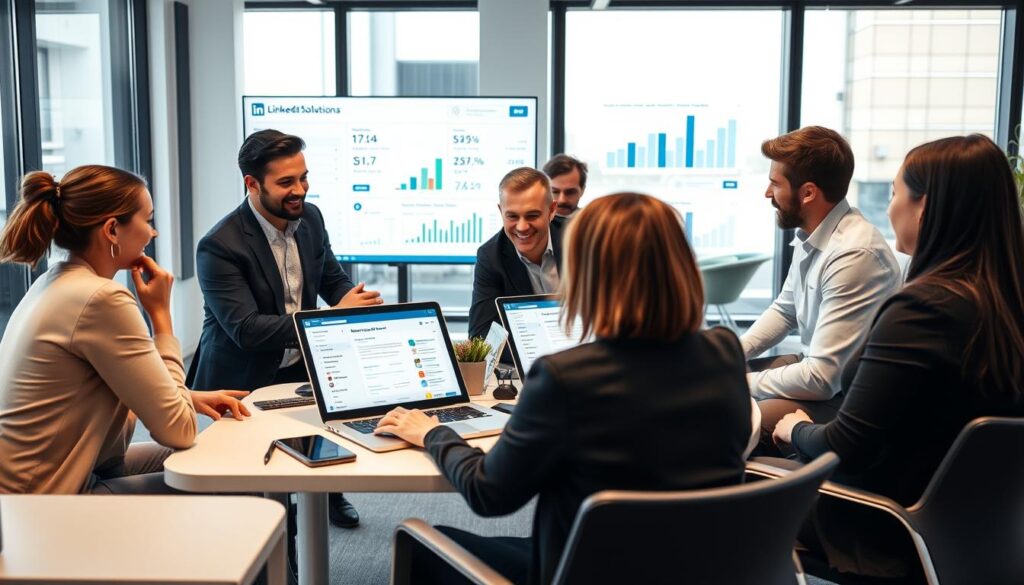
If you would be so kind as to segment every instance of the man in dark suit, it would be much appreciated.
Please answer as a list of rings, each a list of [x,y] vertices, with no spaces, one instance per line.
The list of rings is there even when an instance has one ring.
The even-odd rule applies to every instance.
[[[308,187],[303,139],[273,130],[263,130],[248,137],[239,151],[238,162],[248,193],[246,200],[211,229],[197,247],[197,272],[204,297],[204,327],[188,381],[193,389],[236,388],[250,390],[277,383],[309,382],[291,315],[296,311],[316,308],[318,296],[332,306],[346,307],[378,304],[383,301],[378,292],[364,290],[363,282],[355,286],[338,262],[332,250],[320,209],[304,202]],[[353,527],[358,524],[358,514],[341,494],[330,494],[330,520],[337,526]]]
[[[555,219],[555,202],[552,195],[550,179],[543,173],[527,166],[510,171],[499,184],[499,208],[504,224],[503,229],[478,248],[469,318],[469,335],[486,337],[492,322],[499,321],[495,301],[496,297],[552,293],[558,289],[563,227],[562,219]],[[502,361],[510,361],[506,353]]]

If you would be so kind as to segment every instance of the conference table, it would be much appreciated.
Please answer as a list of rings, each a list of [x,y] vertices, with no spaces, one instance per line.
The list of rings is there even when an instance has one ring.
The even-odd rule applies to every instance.
[[[252,392],[244,401],[252,413],[251,417],[241,421],[226,418],[215,422],[200,434],[191,448],[174,453],[165,461],[165,481],[170,486],[184,491],[205,493],[242,492],[297,492],[297,559],[300,585],[328,584],[328,547],[327,492],[446,492],[454,490],[422,449],[413,448],[383,453],[374,453],[325,429],[315,405],[266,411],[261,411],[252,405],[253,401],[292,397],[298,383],[269,386]],[[264,466],[264,454],[275,439],[318,434],[338,442],[358,455],[355,462],[312,468],[278,450],[268,464]],[[497,440],[497,436],[470,440],[471,444],[487,451]],[[483,407],[495,404],[487,389],[484,395],[472,399]]]
[[[224,496],[38,495],[0,495],[0,518],[3,541],[0,556],[0,583],[179,585],[250,585],[266,562],[270,585],[286,584],[286,546],[285,509],[278,503],[261,498]]]

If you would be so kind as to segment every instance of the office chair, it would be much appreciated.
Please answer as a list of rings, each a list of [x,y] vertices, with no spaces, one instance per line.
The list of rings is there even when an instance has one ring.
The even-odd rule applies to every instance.
[[[738,330],[737,325],[727,310],[726,305],[737,301],[751,279],[761,265],[766,261],[771,259],[772,255],[755,253],[744,253],[735,255],[715,257],[699,260],[698,264],[704,281],[705,307],[715,306],[719,314],[721,323],[735,331]]]
[[[806,466],[778,480],[707,489],[667,492],[601,491],[587,498],[578,512],[554,578],[554,585],[578,585],[598,583],[657,583],[790,585],[805,582],[793,549],[797,533],[815,498],[815,491],[837,466],[838,458],[829,452]],[[461,573],[468,583],[506,585],[509,581],[436,529],[416,518],[402,522],[393,534],[392,585],[415,584],[412,557],[414,547],[425,547]]]
[[[986,583],[1024,583],[1024,440],[1024,418],[982,417],[969,422],[955,440],[918,501],[906,508],[887,497],[826,481],[819,493],[865,507],[865,513],[872,509],[890,516],[906,529],[916,550],[929,585],[964,585]],[[747,472],[777,479],[786,471],[760,462],[749,462]]]

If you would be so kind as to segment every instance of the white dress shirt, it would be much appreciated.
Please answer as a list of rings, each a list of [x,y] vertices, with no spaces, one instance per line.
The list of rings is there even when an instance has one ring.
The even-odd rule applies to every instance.
[[[811,234],[797,228],[796,236],[790,245],[794,247],[792,263],[781,293],[769,308],[740,339],[748,360],[781,342],[794,328],[799,332],[804,357],[800,362],[769,370],[747,373],[752,396],[759,399],[776,397],[800,400],[827,400],[839,393],[842,368],[866,338],[872,319],[883,302],[901,286],[901,273],[893,253],[879,231],[845,200],[839,202]]]
[[[542,257],[540,265],[535,264],[516,249],[517,253],[527,269],[534,294],[548,294],[556,292],[560,283],[557,262],[553,250],[552,238],[549,230],[547,247]]]
[[[273,254],[282,282],[284,293],[284,303],[286,314],[292,314],[301,308],[303,277],[298,248],[294,235],[302,219],[288,222],[284,232],[280,231],[258,212],[253,205],[251,200],[247,200],[267,239]],[[279,368],[283,368],[297,363],[301,357],[301,350],[293,348],[286,348]]]

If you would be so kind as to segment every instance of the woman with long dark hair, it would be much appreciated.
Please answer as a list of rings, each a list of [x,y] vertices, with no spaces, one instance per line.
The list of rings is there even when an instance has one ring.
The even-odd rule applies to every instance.
[[[0,261],[37,265],[54,243],[69,252],[68,260],[55,263],[32,285],[11,316],[0,344],[0,493],[155,493],[172,491],[163,483],[163,462],[173,449],[191,446],[197,430],[197,411],[212,417],[249,415],[238,399],[247,392],[190,392],[185,386],[179,342],[173,335],[170,308],[171,275],[144,254],[144,249],[157,234],[152,225],[153,203],[143,179],[126,171],[91,164],[70,170],[58,183],[48,172],[31,172],[22,179],[19,201],[0,235]],[[157,443],[130,444],[137,417],[144,423]],[[121,269],[131,270],[135,294],[112,278]],[[139,310],[139,303],[151,319],[152,337]]]
[[[987,415],[1024,416],[1024,240],[1021,209],[1007,159],[997,145],[981,134],[934,140],[910,151],[895,179],[889,213],[899,251],[912,255],[905,287],[881,307],[859,358],[852,360],[843,375],[847,395],[837,418],[829,424],[815,425],[800,411],[786,415],[776,426],[775,441],[790,445],[803,460],[830,450],[840,455],[841,465],[835,480],[890,497],[905,506],[916,502],[957,435],[971,419]],[[867,535],[874,527],[819,507],[815,522],[816,536],[832,568],[877,577],[906,577],[918,563],[907,543],[882,531]]]

